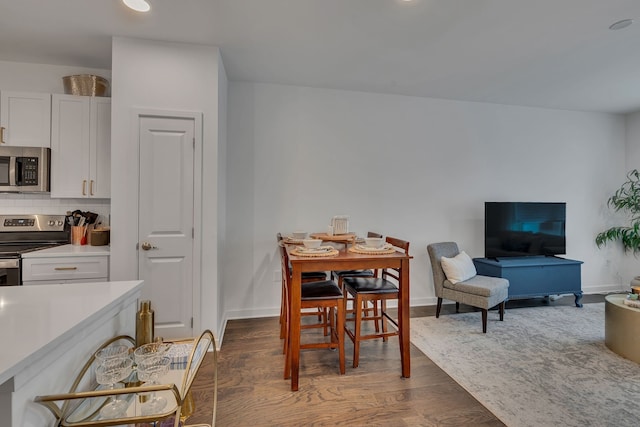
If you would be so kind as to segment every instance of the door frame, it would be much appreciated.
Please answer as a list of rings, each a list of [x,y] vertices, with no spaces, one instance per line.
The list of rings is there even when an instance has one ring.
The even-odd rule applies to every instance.
[[[203,141],[203,113],[196,111],[188,111],[161,109],[133,108],[131,117],[132,141],[136,142],[135,150],[138,180],[135,185],[136,201],[136,223],[135,227],[136,265],[139,265],[140,251],[137,247],[139,240],[139,215],[140,209],[139,205],[140,141],[140,118],[194,119],[194,135],[195,141],[194,148],[193,181],[194,188],[193,225],[194,229],[193,244],[193,264],[192,268],[193,286],[192,299],[193,321],[192,331],[195,337],[202,330],[201,323],[201,307],[202,285],[201,271],[202,259],[202,167]],[[137,268],[137,278],[139,279],[139,268]]]

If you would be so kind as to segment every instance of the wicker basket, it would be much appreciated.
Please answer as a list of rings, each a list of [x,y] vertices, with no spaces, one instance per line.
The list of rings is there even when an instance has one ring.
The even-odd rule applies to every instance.
[[[67,94],[85,96],[108,96],[109,88],[109,83],[107,79],[99,76],[86,74],[82,74],[78,75],[72,75],[63,77],[64,92]]]

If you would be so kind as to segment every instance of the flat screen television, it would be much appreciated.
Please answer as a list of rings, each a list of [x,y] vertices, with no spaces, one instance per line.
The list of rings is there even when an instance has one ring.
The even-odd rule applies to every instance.
[[[565,234],[566,212],[566,203],[562,202],[485,202],[485,258],[539,256],[550,256],[566,254],[566,238]]]

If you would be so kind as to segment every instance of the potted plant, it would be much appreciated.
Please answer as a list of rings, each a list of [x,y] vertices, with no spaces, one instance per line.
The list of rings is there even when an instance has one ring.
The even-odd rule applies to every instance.
[[[635,254],[640,253],[640,172],[635,169],[627,173],[627,181],[607,200],[607,205],[617,211],[627,212],[630,217],[630,222],[628,226],[616,226],[599,233],[596,237],[595,241],[598,247],[605,245],[609,242],[621,241],[625,252],[631,251]]]

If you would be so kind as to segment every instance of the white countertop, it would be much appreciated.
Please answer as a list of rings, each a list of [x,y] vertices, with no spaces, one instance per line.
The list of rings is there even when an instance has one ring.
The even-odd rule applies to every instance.
[[[106,245],[102,246],[80,245],[74,245],[68,244],[35,251],[22,254],[22,258],[43,258],[58,257],[81,256],[102,256],[110,254],[110,246]]]
[[[0,385],[40,358],[58,345],[60,341],[81,331],[85,323],[100,315],[101,312],[116,306],[142,287],[143,281],[134,281],[61,284],[57,285],[10,286],[0,287],[0,369]]]

